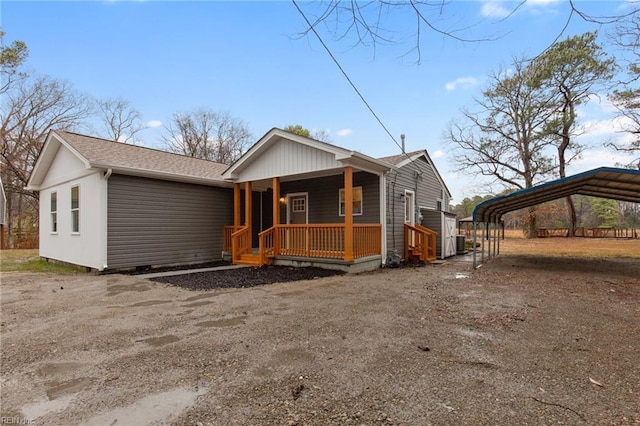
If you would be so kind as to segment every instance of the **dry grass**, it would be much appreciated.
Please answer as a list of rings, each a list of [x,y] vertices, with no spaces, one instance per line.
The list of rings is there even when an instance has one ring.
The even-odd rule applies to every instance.
[[[556,256],[589,257],[599,258],[616,257],[628,257],[640,259],[640,239],[605,239],[583,238],[536,238],[532,239],[516,238],[508,238],[500,242],[500,254],[517,254]]]
[[[35,272],[73,273],[79,272],[75,268],[41,260],[38,253],[38,249],[14,249],[10,250],[0,250],[0,270],[4,272],[16,271]]]

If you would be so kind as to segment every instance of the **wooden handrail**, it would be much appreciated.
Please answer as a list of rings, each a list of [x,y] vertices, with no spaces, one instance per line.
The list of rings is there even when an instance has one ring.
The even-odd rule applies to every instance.
[[[269,258],[274,256],[276,251],[276,227],[271,227],[266,230],[259,233],[259,248],[260,266],[262,266],[270,263]]]
[[[239,260],[242,254],[247,253],[251,251],[251,237],[248,227],[244,227],[232,233],[231,237],[232,243],[232,258],[234,263]]]
[[[419,255],[421,260],[428,262],[435,260],[437,256],[436,253],[436,239],[437,233],[430,229],[420,225],[413,225],[405,224],[405,259],[409,259],[410,253]]]
[[[241,229],[239,227],[235,227],[232,225],[228,225],[230,226],[224,226],[223,231],[223,251],[227,252],[231,252],[232,250],[232,234],[239,229]]]

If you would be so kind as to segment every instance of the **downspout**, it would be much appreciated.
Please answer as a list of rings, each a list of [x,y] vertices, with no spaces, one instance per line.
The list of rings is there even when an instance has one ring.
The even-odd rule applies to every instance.
[[[102,194],[103,198],[103,206],[101,214],[102,214],[102,252],[103,264],[102,271],[108,268],[108,258],[107,260],[108,252],[108,180],[114,171],[110,168],[108,168],[105,173],[103,177],[103,182],[104,182]]]
[[[387,201],[386,186],[386,179],[387,173],[381,173],[380,176],[379,190],[380,192],[379,196],[380,198],[380,211],[381,233],[381,250],[382,264],[383,268],[386,264],[387,251],[387,238],[386,234],[387,230],[387,206],[386,199]]]

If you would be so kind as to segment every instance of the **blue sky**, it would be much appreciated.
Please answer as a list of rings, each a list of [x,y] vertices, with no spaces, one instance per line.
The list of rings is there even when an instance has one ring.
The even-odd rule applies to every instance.
[[[228,112],[247,123],[256,140],[273,127],[300,124],[312,130],[326,130],[332,143],[376,157],[398,154],[399,149],[361,101],[314,36],[298,38],[306,23],[290,1],[234,2],[202,1],[195,2],[127,1],[60,2],[1,1],[0,17],[6,45],[16,38],[27,43],[30,53],[26,68],[71,82],[77,89],[95,97],[124,97],[141,112],[148,127],[138,135],[144,145],[162,149],[161,136],[172,115],[202,107]],[[324,27],[319,28],[320,34],[355,84],[396,139],[405,132],[408,151],[427,148],[457,202],[468,196],[502,190],[465,175],[452,172],[455,166],[441,135],[450,121],[460,117],[460,108],[472,105],[473,98],[480,96],[489,72],[508,67],[512,56],[535,55],[551,44],[562,28],[570,10],[567,1],[530,0],[510,17],[503,19],[517,5],[516,1],[452,1],[439,16],[435,11],[431,18],[443,28],[462,29],[455,34],[471,39],[495,38],[491,41],[464,43],[423,29],[422,62],[417,65],[415,52],[411,52],[414,19],[392,14],[384,17],[398,44],[354,47],[352,39],[335,40]],[[574,172],[623,160],[600,146],[607,137],[615,137],[611,106],[602,98],[581,109],[581,119],[588,133],[581,140],[594,146],[570,171]],[[595,15],[610,15],[625,9],[624,1],[576,1],[582,11]],[[607,29],[575,17],[564,34],[571,35],[598,29],[604,34]],[[301,7],[311,19],[320,9],[316,3],[300,2]]]

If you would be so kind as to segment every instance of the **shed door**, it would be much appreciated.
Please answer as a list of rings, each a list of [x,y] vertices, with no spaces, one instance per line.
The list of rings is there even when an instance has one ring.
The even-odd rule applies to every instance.
[[[444,257],[447,257],[456,255],[456,218],[452,217],[444,216],[444,233],[443,237],[444,241]]]
[[[307,216],[308,208],[308,199],[307,194],[303,194],[299,195],[292,195],[288,197],[288,224],[308,224],[308,214]]]

